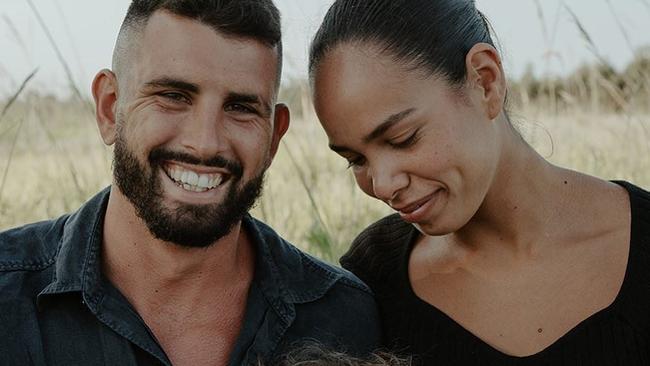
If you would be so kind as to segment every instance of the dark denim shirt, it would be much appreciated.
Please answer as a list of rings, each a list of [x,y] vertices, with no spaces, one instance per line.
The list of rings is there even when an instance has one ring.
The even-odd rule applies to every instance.
[[[125,298],[101,273],[101,253],[103,222],[110,189],[106,189],[88,202],[75,213],[54,220],[37,223],[0,233],[0,365],[171,365],[169,359],[143,320]],[[240,334],[230,358],[229,365],[250,365],[261,359],[269,363],[298,343],[310,340],[356,355],[362,355],[373,350],[379,345],[380,333],[376,303],[368,288],[349,272],[326,264],[301,252],[277,235],[271,228],[247,215],[242,226],[254,240],[256,251],[255,275],[250,288],[245,315]]]

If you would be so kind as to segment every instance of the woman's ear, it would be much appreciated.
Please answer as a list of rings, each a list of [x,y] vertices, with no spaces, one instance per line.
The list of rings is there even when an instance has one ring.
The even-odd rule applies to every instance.
[[[117,123],[116,114],[118,91],[117,79],[115,74],[109,70],[105,69],[99,72],[95,77],[92,84],[92,92],[96,106],[96,118],[99,130],[103,140],[106,145],[111,145],[115,142],[117,135]]]
[[[497,118],[503,109],[506,97],[507,89],[505,75],[503,71],[501,59],[497,51],[492,45],[485,43],[478,43],[471,48],[466,57],[467,79],[470,90],[475,88],[481,93],[481,101],[490,120]]]

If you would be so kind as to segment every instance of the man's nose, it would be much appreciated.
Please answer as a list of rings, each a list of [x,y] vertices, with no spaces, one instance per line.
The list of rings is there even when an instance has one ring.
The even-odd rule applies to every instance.
[[[209,159],[222,152],[226,149],[227,131],[223,122],[224,112],[214,108],[204,108],[194,113],[190,120],[185,122],[183,127],[182,142],[183,147],[196,156],[203,159]]]

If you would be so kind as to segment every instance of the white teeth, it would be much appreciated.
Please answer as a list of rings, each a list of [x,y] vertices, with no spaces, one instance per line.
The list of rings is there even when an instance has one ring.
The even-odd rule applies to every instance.
[[[210,177],[207,175],[200,175],[198,179],[197,186],[203,188],[209,188],[210,186]]]
[[[216,187],[220,185],[223,179],[223,176],[221,175],[217,175],[211,180],[210,185],[211,188]]]
[[[190,171],[188,174],[188,179],[186,182],[189,184],[193,186],[196,186],[199,180],[199,175],[194,172]]]
[[[181,181],[182,179],[182,173],[180,170],[176,169],[172,169],[170,174],[173,180],[174,179],[176,181]]]
[[[204,192],[217,187],[222,183],[224,178],[222,174],[199,174],[189,170],[185,170],[177,166],[168,166],[166,169],[168,176],[174,180],[179,186],[186,190],[193,192]]]

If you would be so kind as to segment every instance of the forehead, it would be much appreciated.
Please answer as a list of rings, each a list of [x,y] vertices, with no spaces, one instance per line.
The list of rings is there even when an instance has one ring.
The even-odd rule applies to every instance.
[[[329,51],[322,60],[314,75],[314,99],[316,110],[330,138],[336,140],[358,134],[363,131],[368,131],[391,115],[412,108],[438,110],[445,109],[452,101],[452,88],[442,79],[418,69],[410,69],[391,56],[381,52],[373,45],[342,44]]]
[[[135,56],[128,67],[132,69],[131,76],[140,83],[161,76],[169,76],[188,80],[207,88],[229,88],[243,89],[262,95],[273,93],[277,72],[277,50],[255,40],[225,35],[200,22],[164,11],[158,11],[150,18],[139,39]]]

